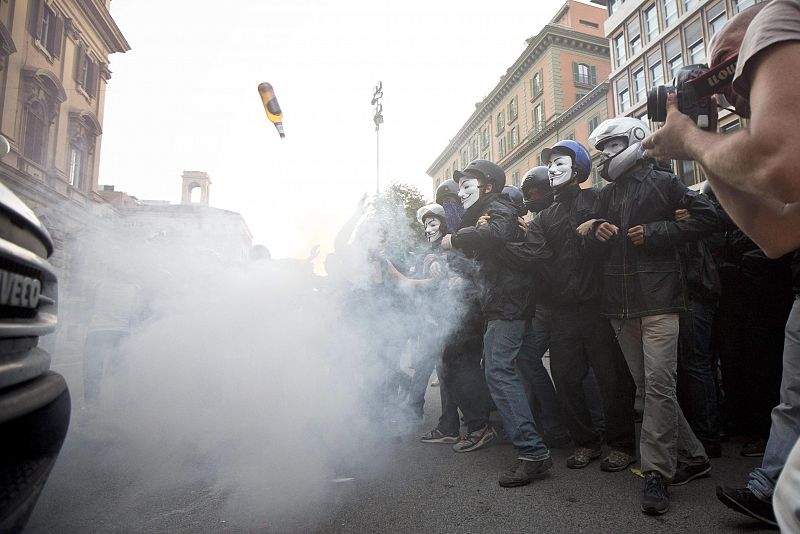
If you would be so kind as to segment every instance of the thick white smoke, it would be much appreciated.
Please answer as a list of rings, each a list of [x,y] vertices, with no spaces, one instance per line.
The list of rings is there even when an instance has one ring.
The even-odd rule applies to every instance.
[[[108,354],[98,404],[82,408],[83,400],[75,398],[71,431],[30,527],[47,531],[55,525],[96,530],[112,525],[133,530],[164,529],[158,518],[148,517],[145,502],[197,488],[218,501],[228,525],[248,528],[266,525],[290,531],[319,516],[320,504],[330,504],[341,487],[334,481],[351,477],[356,470],[380,469],[384,441],[412,431],[410,412],[396,402],[403,379],[401,357],[408,351],[437,351],[443,337],[456,327],[463,309],[459,295],[450,291],[409,292],[398,289],[387,277],[384,259],[408,246],[407,221],[371,212],[360,223],[346,249],[337,249],[328,278],[314,277],[310,263],[302,260],[250,261],[217,252],[230,244],[209,242],[208,236],[170,228],[144,236],[124,225],[85,235],[72,244],[85,256],[85,271],[69,273],[72,281],[91,287],[121,281],[135,286],[138,293],[130,331],[117,353]],[[86,297],[86,305],[63,309],[62,320],[70,324],[92,323],[92,298]],[[84,385],[71,383],[74,397]],[[76,350],[58,344],[53,351]]]

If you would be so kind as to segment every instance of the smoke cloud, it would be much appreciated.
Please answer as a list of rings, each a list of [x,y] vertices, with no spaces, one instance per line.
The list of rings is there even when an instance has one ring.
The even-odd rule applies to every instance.
[[[217,223],[194,214],[193,224],[165,219],[140,225],[124,218],[70,241],[73,268],[62,288],[61,328],[85,327],[87,335],[105,311],[96,307],[115,286],[132,287],[136,297],[125,302],[131,325],[116,349],[106,354],[97,402],[84,405],[81,395],[86,386],[82,373],[67,374],[73,396],[73,419],[66,443],[29,526],[31,530],[214,530],[217,525],[191,523],[216,506],[226,529],[310,530],[329,513],[356,472],[379,473],[387,440],[419,430],[410,411],[400,400],[410,371],[406,367],[409,356],[438,351],[445,336],[456,327],[464,309],[457,291],[404,291],[388,279],[386,257],[408,272],[421,257],[410,253],[416,240],[402,210],[369,206],[329,260],[329,277],[317,277],[306,260],[248,260],[229,238],[207,231]],[[54,351],[57,371],[60,354],[83,354],[85,336],[59,336]]]

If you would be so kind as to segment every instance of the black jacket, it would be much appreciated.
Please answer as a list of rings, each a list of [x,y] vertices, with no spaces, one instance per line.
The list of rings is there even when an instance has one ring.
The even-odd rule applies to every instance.
[[[507,243],[519,241],[523,238],[517,224],[517,208],[505,194],[490,194],[482,197],[465,212],[460,229],[452,237],[452,247],[477,260],[478,268],[478,276],[481,289],[481,304],[485,320],[515,320],[532,318],[534,312],[533,293],[533,275],[513,268],[502,253]],[[475,226],[479,217],[485,214],[490,215],[490,221],[487,225]]]
[[[716,211],[710,200],[697,192],[688,189],[675,174],[653,168],[653,163],[645,162],[615,182],[609,184],[600,191],[593,215],[598,221],[586,239],[587,246],[596,251],[603,250],[605,254],[603,270],[603,314],[610,318],[632,318],[669,313],[678,313],[686,310],[686,291],[677,246],[700,239],[718,230],[719,223]],[[619,227],[619,234],[605,243],[596,240],[594,231],[603,219]],[[627,235],[628,230],[638,225],[644,226],[644,244],[635,246]],[[680,221],[674,221],[674,211],[681,208],[688,209],[690,218]]]
[[[545,303],[556,306],[577,304],[600,298],[601,292],[601,282],[602,257],[597,255],[587,255],[583,238],[577,234],[576,228],[591,217],[599,192],[595,189],[581,189],[576,183],[556,192],[554,203],[546,209],[538,213],[528,226],[533,233],[541,232],[548,248],[552,251],[552,258],[543,264],[544,274],[542,281],[549,289]]]

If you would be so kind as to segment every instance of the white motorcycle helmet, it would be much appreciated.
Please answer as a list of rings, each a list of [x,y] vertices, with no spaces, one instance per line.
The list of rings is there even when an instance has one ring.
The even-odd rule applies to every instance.
[[[589,136],[589,143],[596,149],[601,151],[605,144],[612,139],[624,139],[627,143],[627,148],[611,156],[607,156],[600,161],[599,168],[600,175],[608,181],[615,181],[637,163],[644,158],[644,151],[641,147],[641,141],[650,135],[650,129],[643,121],[630,117],[618,117],[604,120]]]

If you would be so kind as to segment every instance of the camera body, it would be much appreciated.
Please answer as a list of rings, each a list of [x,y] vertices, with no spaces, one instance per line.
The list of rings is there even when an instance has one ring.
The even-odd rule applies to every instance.
[[[667,95],[674,92],[677,97],[678,110],[691,118],[699,127],[707,130],[711,128],[710,117],[715,105],[711,98],[713,93],[709,92],[704,84],[698,82],[705,81],[710,70],[707,66],[698,64],[681,67],[676,73],[671,86],[662,85],[654,87],[648,92],[647,103],[647,113],[649,118],[656,122],[665,122],[667,113],[666,107]]]

